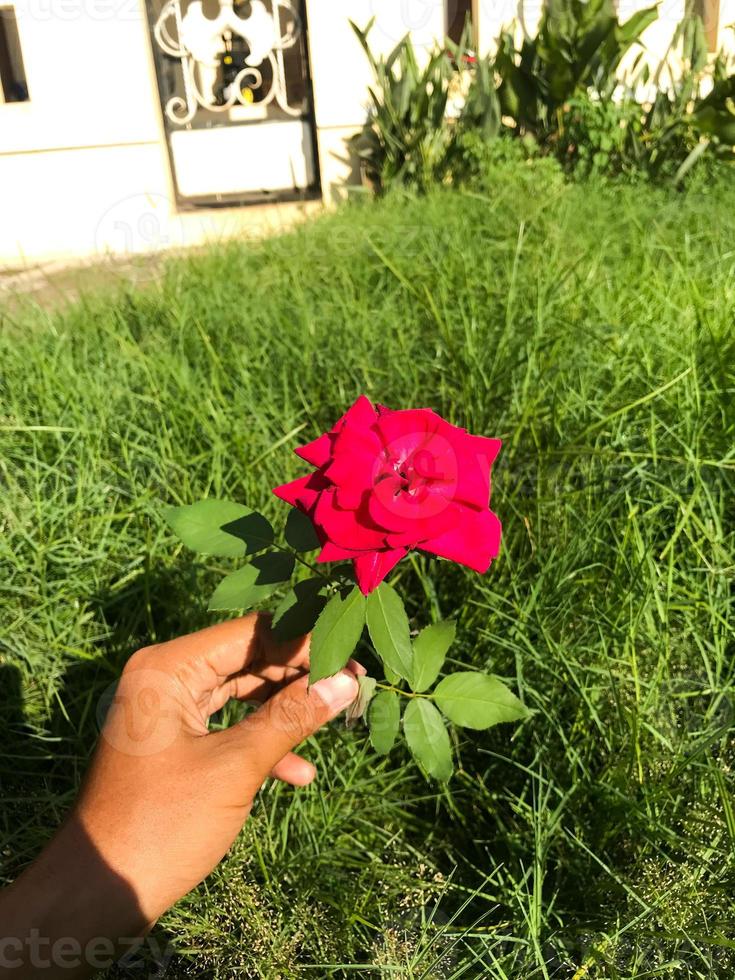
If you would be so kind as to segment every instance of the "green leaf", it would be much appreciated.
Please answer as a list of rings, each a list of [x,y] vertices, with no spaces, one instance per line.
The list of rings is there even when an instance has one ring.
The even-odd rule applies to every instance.
[[[224,557],[240,557],[263,549],[273,542],[274,532],[266,518],[246,506],[226,500],[206,499],[190,505],[170,508],[165,511],[164,516],[168,524],[185,545],[196,552]]]
[[[680,183],[689,171],[697,162],[702,155],[708,150],[710,145],[709,141],[698,142],[680,165],[673,179],[673,183],[676,185]]]
[[[401,677],[396,672],[392,670],[384,664],[384,672],[386,681],[390,684],[394,686],[399,685],[401,681]]]
[[[443,621],[424,628],[415,639],[413,645],[414,655],[413,678],[412,689],[417,692],[422,692],[428,689],[435,681],[443,664],[448,650],[454,640],[456,631],[456,623],[452,621]]]
[[[358,675],[357,679],[359,692],[357,697],[347,711],[346,716],[347,727],[349,728],[354,726],[358,720],[366,714],[368,707],[375,693],[377,681],[374,677]]]
[[[211,599],[208,608],[212,610],[231,610],[248,609],[270,596],[275,589],[292,575],[295,561],[293,555],[281,552],[271,552],[255,558],[248,564],[227,576],[220,582]]]
[[[327,601],[326,586],[323,578],[312,578],[297,583],[288,591],[275,611],[272,627],[276,638],[283,641],[294,639],[311,631]]]
[[[335,674],[344,667],[360,639],[365,621],[365,598],[357,587],[354,587],[344,599],[338,594],[331,598],[319,616],[313,630],[310,649],[310,685],[320,679]]]
[[[245,555],[253,554],[271,545],[274,541],[275,533],[271,524],[263,515],[253,511],[224,525],[221,530],[241,540],[245,545]]]
[[[435,689],[434,694],[435,701],[441,710],[454,724],[474,729],[484,729],[501,722],[515,721],[527,717],[528,711],[519,699],[496,677],[473,671],[466,671],[453,674],[443,679]]]
[[[378,655],[385,665],[410,683],[412,675],[413,655],[408,620],[402,600],[393,588],[384,581],[369,594],[367,601],[367,624],[372,642]]]
[[[453,768],[451,745],[448,733],[440,714],[431,702],[423,698],[416,698],[411,700],[404,714],[404,731],[409,748],[417,761],[426,773],[441,781],[446,781],[452,776]]]
[[[372,701],[368,717],[371,743],[378,754],[387,754],[393,746],[398,732],[400,720],[400,707],[398,695],[391,691],[380,691]]]
[[[636,12],[623,23],[616,24],[616,34],[621,46],[620,57],[634,41],[638,40],[645,29],[659,17],[658,7],[653,6]],[[621,59],[617,58],[616,63]]]
[[[306,552],[314,550],[321,546],[313,524],[309,517],[296,508],[292,508],[287,517],[285,529],[285,537],[288,544],[297,552]]]

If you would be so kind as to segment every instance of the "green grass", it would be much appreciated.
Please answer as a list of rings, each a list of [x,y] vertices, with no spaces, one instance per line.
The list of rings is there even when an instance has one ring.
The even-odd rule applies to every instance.
[[[352,208],[262,245],[235,245],[168,265],[164,278],[145,289],[92,296],[62,312],[12,311],[0,321],[0,741],[0,881],[11,881],[61,819],[93,748],[99,703],[135,646],[207,625],[206,600],[226,563],[196,560],[178,546],[160,518],[164,505],[220,494],[247,502],[281,522],[286,514],[268,488],[302,471],[290,449],[329,425],[360,391],[395,407],[428,405],[473,431],[504,438],[492,499],[505,527],[503,554],[486,576],[420,560],[434,593],[428,603],[415,567],[404,562],[400,586],[417,625],[438,614],[460,618],[453,660],[501,674],[535,712],[525,724],[458,736],[459,773],[446,790],[425,782],[400,748],[381,761],[367,748],[365,733],[332,726],[309,745],[320,779],[305,792],[270,784],[224,864],[162,920],[155,934],[175,946],[168,977],[574,978],[731,977],[735,971],[733,721],[735,519],[735,188],[686,193],[562,184],[551,171],[506,169],[486,192],[446,192]]]

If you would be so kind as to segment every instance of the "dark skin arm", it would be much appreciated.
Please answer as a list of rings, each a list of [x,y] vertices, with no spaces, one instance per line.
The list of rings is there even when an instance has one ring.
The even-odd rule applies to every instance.
[[[257,791],[269,774],[295,785],[307,785],[315,776],[314,767],[291,750],[350,704],[357,695],[356,674],[365,672],[353,662],[341,673],[308,687],[308,638],[285,644],[275,642],[267,616],[252,615],[137,652],[126,665],[89,771],[71,814],[35,863],[11,886],[0,893],[0,976],[77,978],[91,975],[122,950],[120,942],[144,935],[164,911],[204,879],[224,856],[249,815]],[[232,698],[260,702],[262,706],[228,730],[209,732],[207,719]]]

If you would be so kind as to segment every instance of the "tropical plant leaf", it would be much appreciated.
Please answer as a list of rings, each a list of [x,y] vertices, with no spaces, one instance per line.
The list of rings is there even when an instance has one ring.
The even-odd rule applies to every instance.
[[[391,691],[380,691],[374,698],[370,706],[368,718],[371,744],[378,754],[387,754],[393,746],[399,729],[400,719],[400,707],[398,694]]]
[[[406,739],[413,756],[427,774],[441,781],[446,781],[452,776],[453,768],[451,745],[449,736],[441,716],[432,703],[423,697],[411,700],[405,711],[403,723]]]
[[[484,729],[501,722],[515,721],[525,718],[528,714],[527,709],[505,684],[496,677],[478,672],[467,671],[452,674],[442,680],[437,686],[434,692],[434,698],[441,711],[456,725],[474,729]]]
[[[617,31],[621,44],[629,46],[640,38],[643,32],[654,22],[659,18],[659,11],[658,6],[652,6],[635,12],[625,21],[618,24]]]
[[[338,593],[332,597],[319,615],[313,630],[310,649],[310,684],[314,683],[320,679],[335,674],[344,667],[359,641],[365,622],[365,598],[356,586],[343,598]]]
[[[710,143],[706,140],[696,144],[679,167],[673,179],[674,184],[680,183],[686,175],[698,161],[703,154],[709,149]]]

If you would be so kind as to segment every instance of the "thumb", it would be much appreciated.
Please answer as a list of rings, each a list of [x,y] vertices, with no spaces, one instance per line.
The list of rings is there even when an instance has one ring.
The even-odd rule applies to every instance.
[[[247,755],[250,763],[248,767],[259,785],[285,755],[351,704],[358,695],[358,685],[355,675],[347,668],[334,675],[321,680],[309,687],[307,676],[302,677],[281,689],[264,704],[230,731],[240,751]]]

